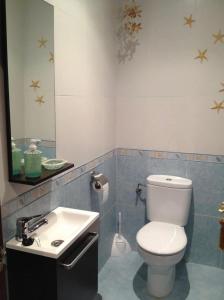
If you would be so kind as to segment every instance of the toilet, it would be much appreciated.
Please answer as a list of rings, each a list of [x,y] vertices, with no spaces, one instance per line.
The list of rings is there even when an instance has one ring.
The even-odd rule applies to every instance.
[[[187,243],[187,238],[184,227],[187,224],[191,199],[192,187],[192,181],[188,179],[169,175],[152,175],[147,178],[147,195],[146,204],[147,218],[150,222],[148,223],[139,230],[136,237],[138,247],[138,251],[148,266],[148,271],[147,288],[150,295],[160,298],[168,295],[172,291],[175,280],[175,265],[180,262],[184,255]]]

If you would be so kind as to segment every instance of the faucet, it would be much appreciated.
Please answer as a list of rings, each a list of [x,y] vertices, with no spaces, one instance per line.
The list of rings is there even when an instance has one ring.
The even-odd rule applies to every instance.
[[[16,235],[15,237],[17,241],[22,242],[24,246],[27,246],[32,245],[34,239],[30,238],[30,233],[31,233],[43,225],[48,223],[48,221],[45,217],[49,212],[46,213],[32,216],[28,217],[22,217],[17,219],[16,224]]]

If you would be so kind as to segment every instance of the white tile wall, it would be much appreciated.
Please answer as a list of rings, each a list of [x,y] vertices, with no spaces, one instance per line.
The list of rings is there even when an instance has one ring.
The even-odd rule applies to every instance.
[[[115,74],[115,62],[114,29],[113,24],[114,20],[112,0],[86,1],[66,1],[62,4],[60,1],[56,1],[55,12],[55,40],[56,82],[56,101],[57,123],[57,156],[65,158],[69,161],[73,161],[76,165],[80,165],[104,153],[113,149],[115,145],[115,128],[114,124],[115,112],[114,90]]]
[[[57,121],[57,147],[58,157],[63,157],[68,160],[74,162],[77,167],[113,149],[114,147],[114,98],[77,96],[57,96],[56,99]]]
[[[210,109],[215,101],[224,101],[224,94],[219,94],[220,82],[224,80],[224,44],[219,43],[215,44],[212,35],[221,29],[224,34],[224,21],[223,17],[224,2],[220,0],[212,1],[182,0],[184,1],[172,0],[167,1],[159,0],[136,0],[142,5],[143,13],[143,29],[139,36],[140,45],[132,61],[126,64],[120,64],[117,79],[116,130],[116,146],[121,147],[126,147],[200,153],[223,154],[224,142],[218,133],[224,124],[224,110],[219,113]],[[193,58],[198,55],[198,49],[208,49],[208,62],[201,63]],[[195,21],[191,30],[184,25],[184,17],[192,14]]]
[[[194,97],[185,97],[157,97],[119,98],[117,101],[117,108],[116,112],[117,120],[116,124],[117,136],[117,143],[120,147],[124,147],[138,149],[151,149],[169,151],[174,151],[174,149],[181,149],[181,152],[219,154],[223,154],[224,148],[223,139],[218,137],[220,129],[223,127],[223,115],[212,112],[207,113],[211,105],[210,101],[210,97],[197,97],[197,104],[193,105]]]

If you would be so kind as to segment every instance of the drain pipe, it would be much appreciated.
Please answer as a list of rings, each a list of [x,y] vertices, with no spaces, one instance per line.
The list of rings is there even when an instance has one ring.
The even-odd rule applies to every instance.
[[[145,203],[146,202],[146,198],[143,198],[142,195],[142,187],[146,188],[147,186],[141,183],[138,183],[136,190],[136,206],[137,206],[139,199],[140,201]]]

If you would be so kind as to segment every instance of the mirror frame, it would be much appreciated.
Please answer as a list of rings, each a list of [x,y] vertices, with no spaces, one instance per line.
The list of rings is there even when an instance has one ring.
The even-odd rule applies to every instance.
[[[42,173],[40,177],[36,178],[26,178],[24,174],[19,175],[17,176],[13,176],[12,167],[12,163],[11,140],[11,127],[10,104],[9,90],[8,67],[8,57],[7,44],[6,7],[6,0],[0,0],[0,63],[3,69],[4,85],[5,109],[6,136],[7,151],[8,169],[8,178],[9,182],[19,183],[23,184],[32,185],[36,185],[47,180],[52,177],[61,173],[69,169],[74,167],[74,163],[67,163],[61,168],[57,170],[47,170],[42,167]]]

